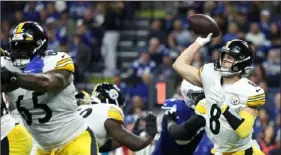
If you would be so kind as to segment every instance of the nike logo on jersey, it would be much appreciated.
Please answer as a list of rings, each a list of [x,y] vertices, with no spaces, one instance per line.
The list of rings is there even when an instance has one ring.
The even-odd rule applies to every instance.
[[[256,92],[258,92],[262,89],[256,89]]]

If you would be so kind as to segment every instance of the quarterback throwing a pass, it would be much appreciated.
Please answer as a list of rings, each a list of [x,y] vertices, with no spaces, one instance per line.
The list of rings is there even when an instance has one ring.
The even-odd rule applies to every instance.
[[[182,52],[173,65],[173,68],[186,80],[198,86],[203,87],[206,98],[206,124],[205,131],[214,144],[214,150],[216,155],[226,154],[249,155],[263,154],[255,145],[252,139],[253,126],[257,112],[257,108],[265,103],[265,97],[264,90],[256,85],[248,79],[242,77],[251,67],[254,56],[254,54],[249,44],[245,41],[236,39],[228,42],[221,48],[219,57],[217,61],[213,63],[206,64],[199,70],[192,66],[191,65],[194,56],[199,49],[211,40],[212,33],[205,38],[198,37],[195,42]]]
[[[37,155],[70,155],[74,154],[85,155],[97,155],[97,148],[94,136],[90,129],[87,129],[87,126],[82,117],[76,113],[77,106],[75,96],[75,88],[73,82],[73,77],[74,67],[72,59],[66,53],[47,50],[48,40],[45,32],[41,26],[35,22],[23,22],[16,27],[10,40],[10,51],[8,56],[1,57],[1,91],[6,92],[7,96],[8,102],[14,104],[24,120],[24,125],[31,135],[38,143]]]

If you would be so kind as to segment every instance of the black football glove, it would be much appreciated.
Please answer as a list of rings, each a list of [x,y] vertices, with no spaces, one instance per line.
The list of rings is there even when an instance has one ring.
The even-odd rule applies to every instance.
[[[9,71],[6,67],[1,67],[1,84],[10,84],[14,82],[15,82],[17,75],[17,73]]]
[[[154,137],[157,133],[157,125],[156,116],[154,116],[154,115],[150,113],[149,115],[145,117],[145,119],[146,125],[145,130],[149,136],[150,135],[152,137]]]
[[[171,121],[175,121],[176,119],[176,107],[175,107],[171,108],[171,109],[166,111],[163,119],[169,121],[167,122]]]
[[[138,118],[136,121],[132,130],[132,133],[139,136],[141,132],[145,131],[143,129],[139,129],[139,124],[141,120],[141,118]]]

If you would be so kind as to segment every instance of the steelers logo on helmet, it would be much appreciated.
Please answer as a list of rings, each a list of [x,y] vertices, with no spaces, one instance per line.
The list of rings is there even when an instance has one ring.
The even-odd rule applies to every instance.
[[[122,93],[118,87],[118,86],[105,82],[101,82],[103,83],[99,83],[94,89],[92,96],[94,96],[98,98],[101,102],[102,103],[110,104],[114,104],[119,106],[123,106],[125,105],[125,101],[124,97]]]
[[[119,95],[118,91],[115,89],[110,89],[108,92],[111,99],[116,100],[118,99]]]

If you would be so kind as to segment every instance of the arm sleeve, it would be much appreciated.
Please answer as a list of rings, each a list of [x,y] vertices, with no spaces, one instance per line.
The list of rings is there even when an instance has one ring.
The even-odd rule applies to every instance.
[[[236,132],[239,137],[243,138],[243,139],[248,137],[251,133],[254,123],[255,118],[252,115],[245,111],[241,111],[239,114],[240,118],[238,118],[232,114],[229,110],[229,107],[227,107],[223,114],[229,124],[232,128]]]
[[[174,121],[170,121],[168,124],[168,130],[171,136],[176,140],[191,140],[197,133],[201,128],[205,126],[206,123],[204,117],[194,114],[190,119],[183,123],[179,125],[177,125]]]

